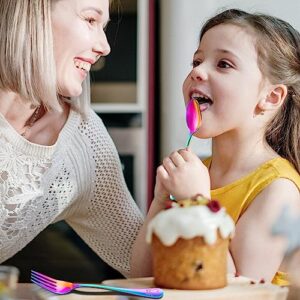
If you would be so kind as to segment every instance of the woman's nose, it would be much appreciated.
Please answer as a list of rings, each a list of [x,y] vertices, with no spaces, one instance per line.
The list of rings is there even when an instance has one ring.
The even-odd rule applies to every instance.
[[[107,37],[104,31],[102,30],[101,34],[97,36],[96,42],[94,48],[93,46],[93,51],[97,53],[100,56],[106,56],[110,53],[111,49],[107,39]]]
[[[207,71],[206,71],[204,66],[202,63],[201,65],[194,67],[191,72],[191,78],[194,80],[200,81],[204,81],[207,80],[208,76]]]

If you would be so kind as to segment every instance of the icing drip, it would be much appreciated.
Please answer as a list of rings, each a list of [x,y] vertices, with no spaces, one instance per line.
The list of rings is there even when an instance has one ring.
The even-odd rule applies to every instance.
[[[179,238],[190,239],[199,236],[203,237],[206,243],[210,245],[214,244],[217,239],[217,234],[219,229],[221,237],[225,239],[233,236],[235,227],[234,222],[230,216],[226,212],[224,208],[222,208],[218,211],[214,212],[205,205],[198,205],[200,206],[180,207],[174,207],[170,209],[162,211],[155,216],[151,221],[148,226],[146,238],[147,242],[151,243],[153,232],[158,237],[165,246],[172,246]]]

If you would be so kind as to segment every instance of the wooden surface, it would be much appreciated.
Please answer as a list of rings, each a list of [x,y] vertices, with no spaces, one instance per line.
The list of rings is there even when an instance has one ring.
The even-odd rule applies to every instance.
[[[16,295],[15,300],[80,300],[132,300],[138,298],[130,298],[126,296],[120,296],[115,293],[112,293],[105,290],[95,289],[82,289],[78,290],[66,295],[56,295],[44,290],[37,286],[33,284],[29,284],[19,284]]]
[[[259,283],[252,284],[250,279],[243,277],[235,277],[228,275],[228,284],[225,288],[212,290],[198,291],[176,290],[164,289],[164,300],[231,300],[287,300],[288,289],[279,287],[268,283],[263,284]],[[83,293],[81,292],[61,296],[52,294],[43,290],[36,286],[31,284],[19,284],[18,289],[18,300],[26,300],[30,299],[37,300],[116,300],[146,299],[137,297],[120,295],[110,292],[92,289],[82,289]],[[130,279],[108,280],[103,282],[104,284],[132,288],[140,288],[153,287],[153,278],[138,278],[136,279]]]
[[[213,300],[255,300],[287,300],[288,288],[279,287],[269,283],[260,284],[260,283],[250,284],[251,280],[242,276],[236,277],[228,274],[228,284],[225,288],[212,290],[195,291],[179,290],[163,289],[165,294],[163,298],[165,300]],[[105,284],[110,285],[114,285],[124,287],[153,287],[153,278],[137,278],[139,279],[119,280],[110,280],[104,281]]]
[[[86,288],[78,290],[66,295],[56,295],[49,292],[33,284],[27,283],[20,283],[18,287],[16,295],[15,300],[80,300],[125,300],[138,299],[136,298],[130,298],[126,296],[117,295],[116,293],[112,293],[105,290],[95,289],[90,289]]]

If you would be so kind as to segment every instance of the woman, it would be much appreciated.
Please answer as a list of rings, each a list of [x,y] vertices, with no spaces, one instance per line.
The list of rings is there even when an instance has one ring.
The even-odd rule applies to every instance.
[[[130,273],[131,249],[142,222],[142,217],[127,188],[123,177],[117,152],[101,120],[90,108],[89,81],[88,73],[92,65],[102,56],[109,55],[110,49],[104,30],[109,20],[109,0],[69,0],[11,1],[1,0],[0,47],[0,208],[0,262],[4,261],[20,250],[51,223],[63,220],[67,221],[72,227],[100,257],[127,277]]]

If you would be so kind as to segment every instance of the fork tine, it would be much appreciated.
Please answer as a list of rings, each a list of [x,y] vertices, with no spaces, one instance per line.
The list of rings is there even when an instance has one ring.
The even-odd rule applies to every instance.
[[[36,278],[40,278],[48,282],[51,282],[56,283],[57,281],[56,279],[52,278],[41,273],[37,272],[33,270],[31,270],[31,275],[35,276]]]
[[[45,284],[50,287],[56,287],[57,284],[54,282],[48,281],[41,277],[38,277],[33,274],[31,274],[31,279],[32,279],[41,283],[41,284]]]
[[[56,288],[43,283],[39,281],[34,280],[36,279],[31,278],[31,282],[32,282],[44,289],[45,289],[51,292],[56,293]]]
[[[55,286],[56,285],[57,285],[56,281],[51,281],[47,279],[43,278],[45,277],[40,277],[34,274],[31,274],[31,278],[33,278],[37,281],[41,282],[46,283],[49,285]]]

